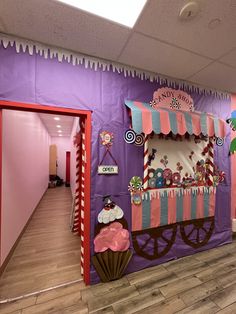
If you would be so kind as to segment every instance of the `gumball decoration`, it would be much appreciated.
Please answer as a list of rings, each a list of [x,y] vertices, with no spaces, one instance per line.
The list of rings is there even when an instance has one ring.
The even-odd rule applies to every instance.
[[[164,187],[164,181],[163,177],[157,177],[156,180],[156,187],[159,188],[160,188]]]
[[[175,184],[179,184],[181,179],[181,176],[179,172],[175,172],[174,174],[173,172],[172,179],[173,183]]]
[[[163,169],[159,168],[158,167],[155,171],[154,177],[155,176],[157,178],[162,178],[163,176]]]
[[[172,184],[172,179],[170,178],[171,179],[168,178],[166,179],[164,179],[164,185],[168,187],[170,187]]]
[[[155,188],[156,186],[156,178],[152,178],[148,180],[148,186],[151,188]]]
[[[148,169],[148,178],[150,179],[155,177],[155,170],[153,168],[149,168],[151,169]]]
[[[164,168],[163,174],[163,178],[166,179],[172,179],[172,170],[168,168],[166,168],[165,170]]]

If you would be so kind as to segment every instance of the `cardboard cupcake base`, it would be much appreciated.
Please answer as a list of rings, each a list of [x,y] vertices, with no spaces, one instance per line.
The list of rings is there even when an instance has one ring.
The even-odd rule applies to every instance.
[[[92,257],[92,261],[97,272],[102,282],[106,282],[114,280],[121,278],[124,272],[127,267],[130,260],[132,256],[132,251],[128,250],[124,252],[114,252],[110,250],[101,253],[97,253]]]

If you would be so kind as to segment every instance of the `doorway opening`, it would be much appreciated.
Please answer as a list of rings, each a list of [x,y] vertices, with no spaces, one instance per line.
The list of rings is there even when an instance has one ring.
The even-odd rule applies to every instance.
[[[90,165],[91,147],[91,111],[80,110],[58,107],[47,106],[36,104],[30,104],[1,100],[0,103],[0,197],[1,205],[0,210],[2,218],[3,194],[2,183],[4,179],[2,166],[3,158],[3,138],[6,142],[5,134],[3,132],[3,109],[8,110],[25,111],[42,114],[52,115],[61,117],[64,116],[77,118],[79,122],[79,127],[77,130],[74,145],[76,153],[76,169],[75,173],[76,177],[75,184],[74,203],[75,207],[73,224],[72,227],[74,232],[80,236],[81,240],[81,257],[80,261],[81,273],[85,284],[89,284],[90,280],[89,276],[90,266],[90,184],[90,176],[91,170]],[[7,257],[3,262],[2,253],[2,236],[4,220],[0,220],[0,233],[1,271],[6,267],[8,261]],[[70,175],[68,170],[70,159],[67,153],[65,165],[67,172],[64,182],[69,185]],[[17,143],[18,146],[21,143]]]

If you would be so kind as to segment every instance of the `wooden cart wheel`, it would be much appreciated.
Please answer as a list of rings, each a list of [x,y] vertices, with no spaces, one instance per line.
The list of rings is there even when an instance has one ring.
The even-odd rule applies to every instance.
[[[133,231],[132,236],[133,246],[136,253],[141,256],[149,260],[153,260],[161,257],[168,253],[173,244],[175,240],[177,229],[177,224],[170,225],[162,226],[160,227],[147,229],[139,231]],[[166,234],[167,229],[171,231],[171,234]]]
[[[180,223],[180,231],[183,241],[190,246],[194,248],[198,248],[204,246],[209,240],[213,232],[214,228],[214,217],[206,217],[208,218],[203,218],[190,221],[185,221]]]

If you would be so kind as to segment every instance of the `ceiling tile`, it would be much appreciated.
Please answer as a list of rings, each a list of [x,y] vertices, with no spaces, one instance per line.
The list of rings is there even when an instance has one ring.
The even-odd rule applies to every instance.
[[[58,121],[54,120],[54,114],[41,114],[39,113],[38,115],[46,128],[48,132],[51,137],[58,136],[59,134],[58,129],[62,130],[62,136],[68,136],[68,138],[71,134],[74,122],[74,117],[72,116],[66,116],[60,115],[60,120]],[[60,125],[61,127],[62,128],[57,128],[56,125]]]
[[[229,65],[233,67],[236,67],[236,49],[233,50],[229,53],[225,55],[221,58],[220,57],[219,61]]]
[[[11,0],[0,0],[0,18],[5,27],[7,33],[16,35],[48,44],[53,45],[99,57],[113,60],[116,59],[128,37],[130,29],[108,21],[96,16],[63,4],[59,2],[47,0],[34,1],[24,0],[19,1]]]
[[[207,58],[201,57],[184,50],[169,45],[158,41],[140,34],[135,33],[130,39],[119,60],[120,62],[134,66],[140,69],[146,69],[152,72],[154,72],[168,76],[184,79],[189,76],[195,73],[204,67],[212,61]]]
[[[189,80],[195,83],[212,88],[222,90],[222,91],[235,92],[236,90],[236,69],[220,63],[218,62],[214,62],[198,73],[189,78]]]
[[[181,9],[186,2],[185,0],[158,0],[160,1],[150,0],[134,29],[143,33],[195,52],[212,58],[218,58],[233,48],[236,44],[236,38],[235,34],[236,28],[236,6],[232,0],[217,1],[215,0],[198,0],[201,10],[198,16],[189,21],[181,21],[178,16]],[[217,27],[211,30],[208,26],[209,22],[217,18],[221,19],[221,24]]]

